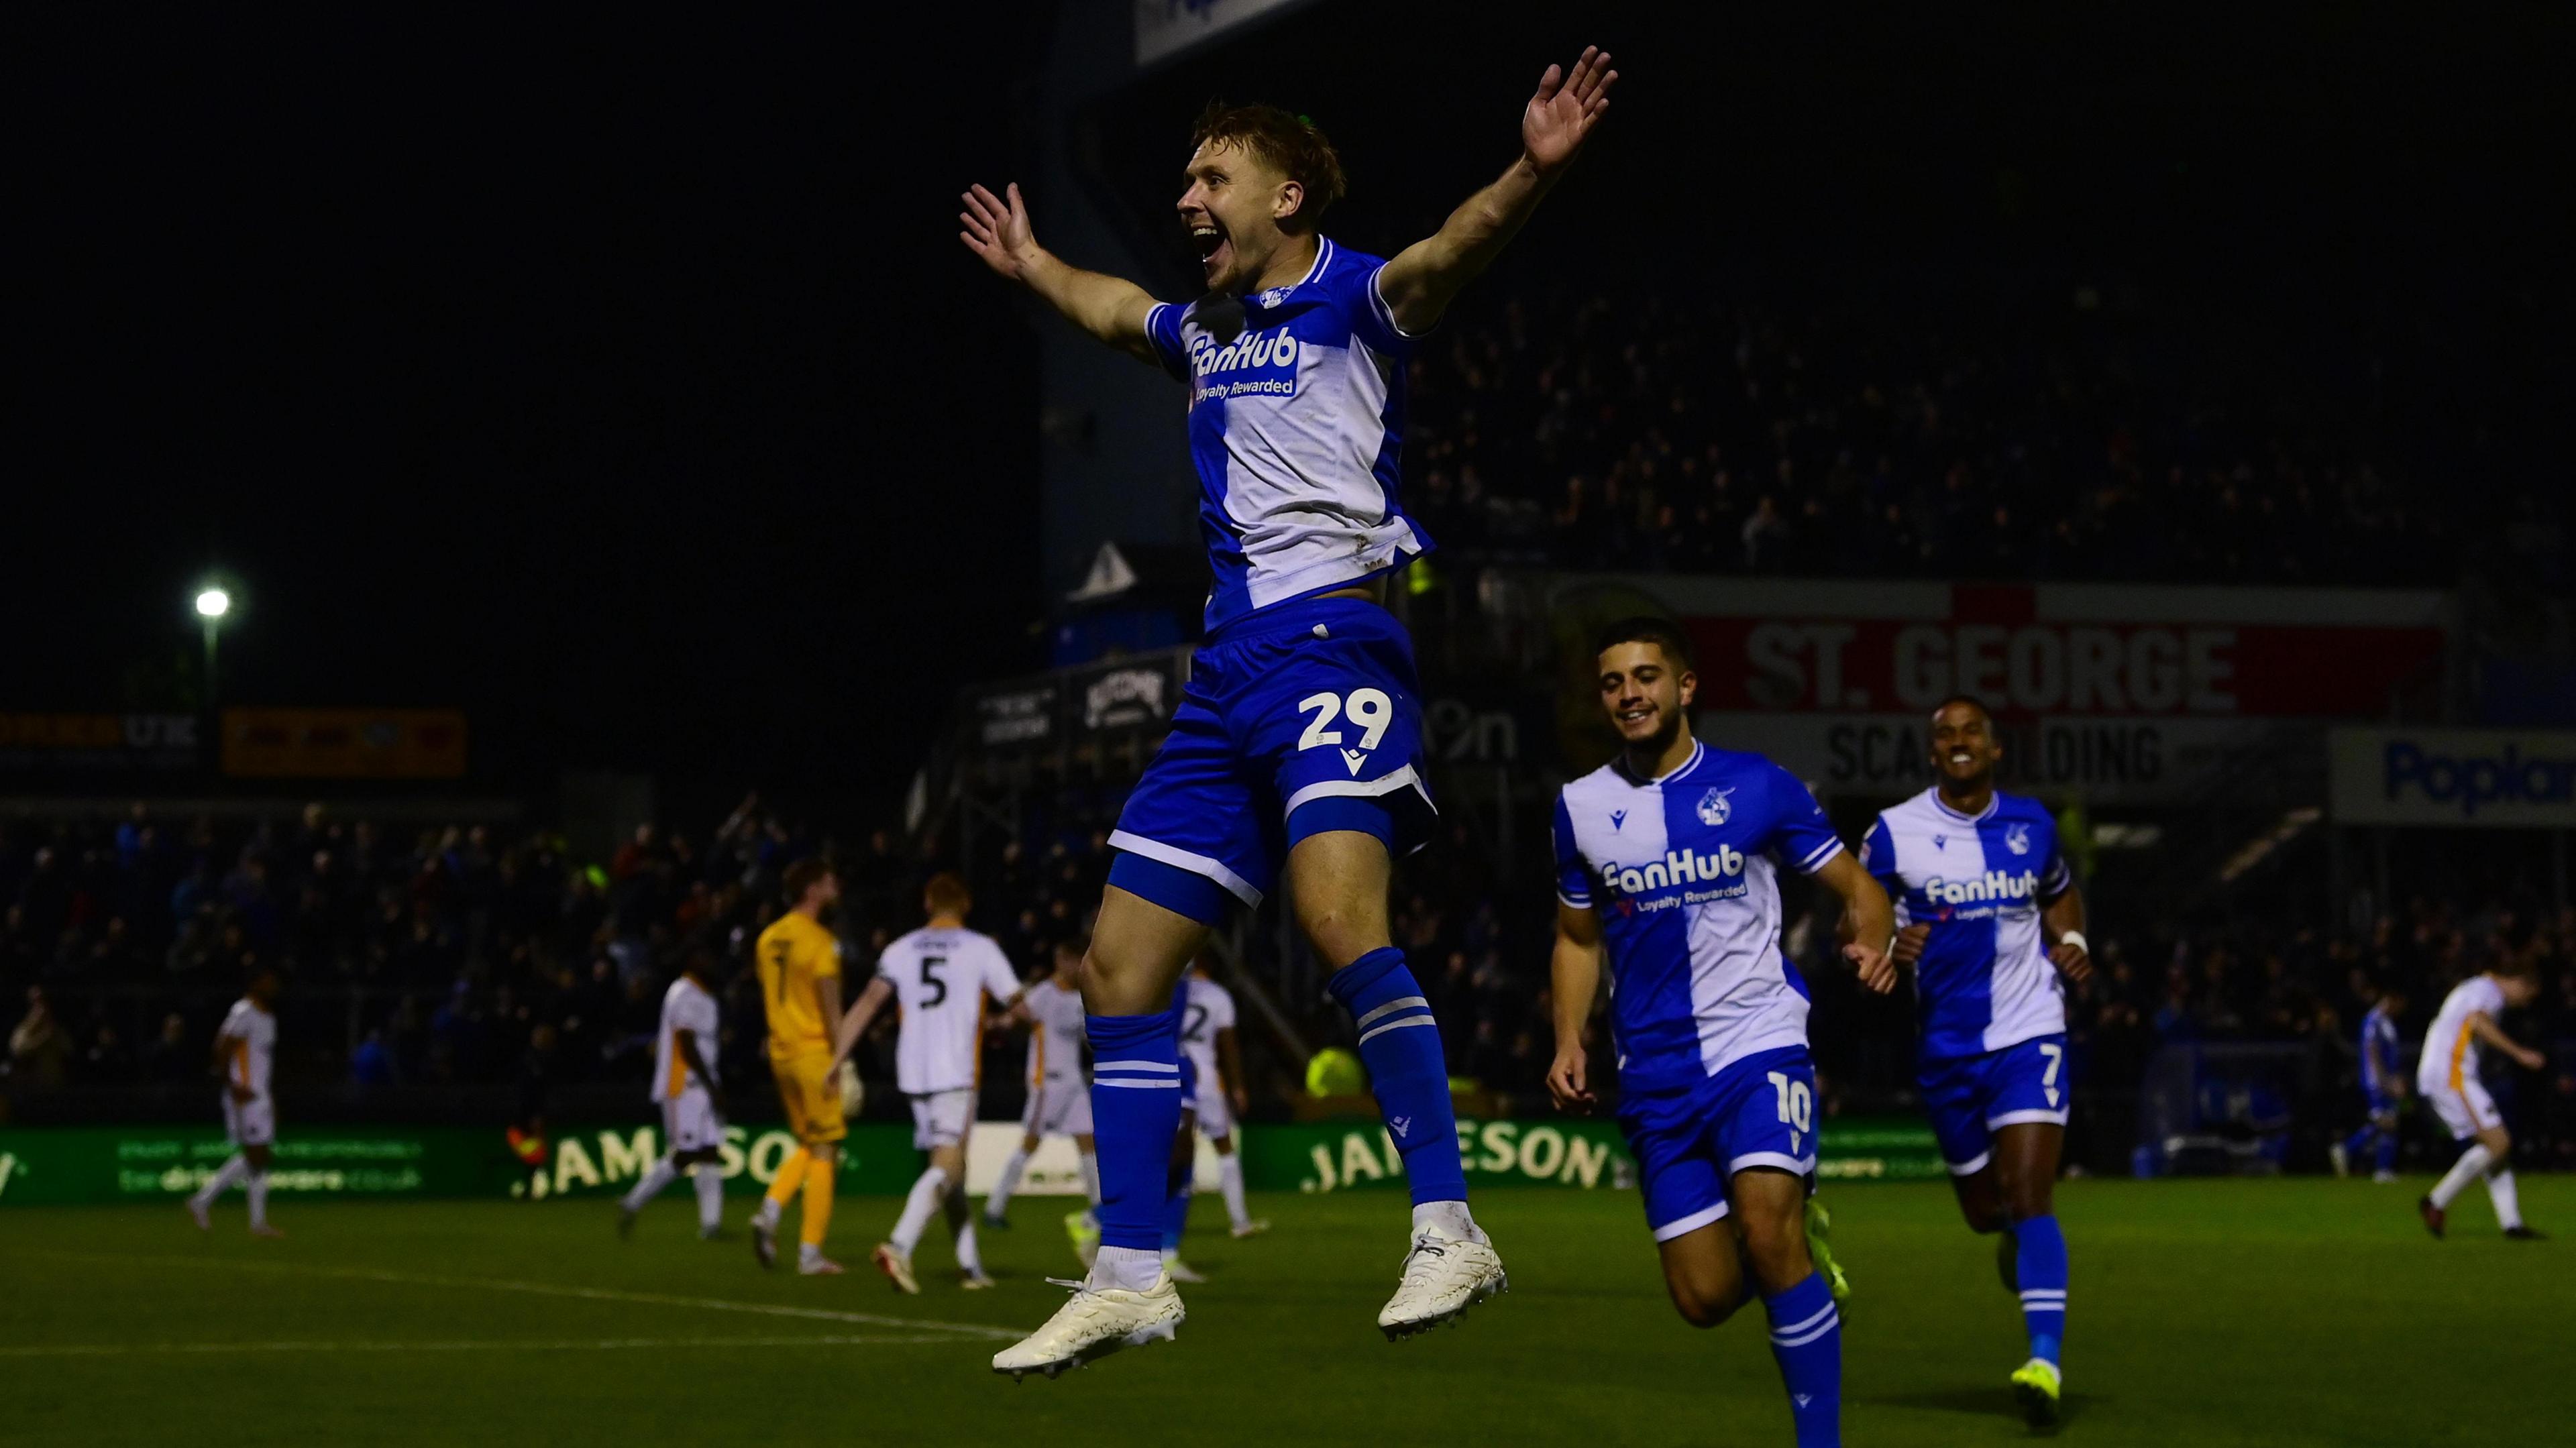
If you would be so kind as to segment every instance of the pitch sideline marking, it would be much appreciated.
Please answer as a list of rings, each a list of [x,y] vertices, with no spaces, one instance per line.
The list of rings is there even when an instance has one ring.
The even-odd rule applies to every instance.
[[[646,1349],[768,1348],[846,1345],[951,1344],[954,1336],[927,1334],[868,1334],[797,1337],[728,1337],[520,1340],[348,1341],[310,1341],[49,1345],[0,1348],[0,1358],[28,1358],[154,1354],[202,1355],[252,1353],[528,1351],[580,1351]]]
[[[111,1254],[60,1254],[126,1262],[153,1262],[332,1277],[410,1285],[487,1290],[604,1301],[740,1312],[914,1330],[930,1330],[997,1340],[1018,1340],[1020,1332],[987,1324],[956,1323],[829,1309],[493,1279],[450,1277],[372,1269],[340,1268],[288,1263],[266,1263],[169,1255],[140,1257]]]

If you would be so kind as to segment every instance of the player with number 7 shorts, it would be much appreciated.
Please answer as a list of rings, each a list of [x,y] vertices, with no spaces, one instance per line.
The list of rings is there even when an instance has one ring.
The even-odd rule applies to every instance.
[[[2090,975],[2083,900],[2059,846],[2054,819],[2041,803],[1993,787],[2003,744],[1983,703],[1965,695],[1942,702],[1930,719],[1932,788],[1882,813],[1863,842],[1862,863],[1897,902],[1896,960],[1914,967],[1920,1022],[1918,1084],[1964,1215],[1974,1232],[2003,1234],[1997,1255],[2006,1287],[2019,1297],[2029,1344],[2028,1360],[2010,1377],[2013,1390],[2034,1427],[2057,1422],[2062,1388],[2061,1345],[2067,1308],[2068,1256],[2052,1198],[2070,1105],[2066,1023],[2060,974],[2079,983]]]

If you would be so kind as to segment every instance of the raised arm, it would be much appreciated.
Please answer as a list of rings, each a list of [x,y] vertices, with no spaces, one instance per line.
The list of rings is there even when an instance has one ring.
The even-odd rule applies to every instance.
[[[1588,1111],[1596,1101],[1587,1081],[1587,1054],[1581,1041],[1598,993],[1604,954],[1600,916],[1591,908],[1558,902],[1556,937],[1551,959],[1551,980],[1556,1049],[1546,1085],[1560,1110]]]
[[[960,239],[997,274],[1029,288],[1070,321],[1099,340],[1146,361],[1160,363],[1147,332],[1147,318],[1157,301],[1132,282],[1070,266],[1034,242],[1030,220],[1015,182],[999,197],[978,183],[963,195]]]
[[[1840,953],[1853,964],[1864,987],[1883,995],[1892,991],[1896,981],[1895,966],[1887,951],[1893,931],[1893,908],[1885,891],[1849,853],[1837,853],[1816,871],[1816,877],[1841,897],[1844,907],[1838,933],[1843,943]]]
[[[1490,264],[1565,172],[1607,107],[1609,90],[1617,78],[1607,53],[1588,46],[1570,72],[1554,64],[1547,69],[1522,118],[1523,154],[1495,181],[1458,206],[1435,234],[1395,255],[1379,273],[1378,288],[1399,327],[1407,333],[1421,332],[1434,325],[1460,290]]]

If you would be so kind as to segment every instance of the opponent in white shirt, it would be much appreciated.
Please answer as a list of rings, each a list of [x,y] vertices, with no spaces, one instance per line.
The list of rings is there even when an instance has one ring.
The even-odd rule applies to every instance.
[[[188,1210],[199,1229],[209,1229],[211,1204],[230,1186],[243,1185],[248,1203],[250,1231],[258,1237],[279,1237],[284,1234],[267,1222],[268,1171],[273,1157],[275,1115],[271,1081],[277,1033],[274,1009],[280,983],[274,971],[261,969],[250,982],[245,996],[229,1009],[213,1047],[213,1068],[224,1081],[223,1109],[227,1138],[237,1149],[188,1201]]]
[[[964,1198],[964,1140],[974,1116],[986,998],[1009,1010],[1020,1002],[1022,987],[998,943],[964,925],[973,900],[962,878],[943,872],[925,885],[924,903],[928,924],[895,940],[881,955],[876,974],[848,1014],[838,1039],[855,1041],[890,997],[901,1011],[896,1052],[898,1087],[909,1097],[916,1125],[915,1146],[931,1155],[890,1237],[873,1252],[875,1263],[901,1292],[919,1291],[909,1259],[933,1211],[944,1208],[953,1229],[964,1287],[991,1287],[977,1252],[973,1217]]]
[[[1079,936],[1060,941],[1052,949],[1052,973],[1029,987],[1009,1016],[1011,1023],[1028,1027],[1027,1104],[1022,1118],[1023,1138],[1005,1163],[984,1208],[984,1227],[1008,1229],[1007,1207],[1030,1160],[1046,1137],[1071,1137],[1091,1208],[1099,1203],[1099,1188],[1087,1077],[1082,1065],[1085,1013],[1079,990],[1079,966],[1089,940]],[[1079,1253],[1096,1228],[1088,1207],[1071,1215],[1066,1221]]]
[[[722,1206],[721,1148],[724,1134],[717,1070],[720,1010],[712,989],[716,963],[712,953],[696,948],[666,992],[658,1026],[650,1099],[661,1107],[665,1152],[622,1200],[618,1224],[621,1236],[629,1234],[642,1207],[684,1172],[693,1175],[702,1239],[712,1240],[719,1234]]]
[[[1195,1107],[1197,1131],[1208,1139],[1219,1160],[1221,1190],[1235,1238],[1245,1238],[1268,1230],[1268,1221],[1250,1217],[1243,1182],[1242,1162],[1233,1139],[1235,1117],[1247,1104],[1236,1037],[1237,1011],[1233,995],[1211,977],[1203,956],[1186,979],[1181,1048],[1194,1067],[1196,1078]]]
[[[2547,1059],[2506,1035],[2496,1020],[2504,1011],[2529,1005],[2537,996],[2540,980],[2527,961],[2516,961],[2468,978],[2450,991],[2425,1036],[2416,1085],[2455,1139],[2471,1143],[2428,1195],[2419,1201],[2419,1214],[2434,1237],[2445,1235],[2447,1205],[2481,1174],[2506,1238],[2531,1241],[2542,1235],[2522,1223],[2510,1160],[2511,1140],[2503,1119],[2479,1079],[2480,1046],[2490,1046],[2528,1070],[2543,1070]]]

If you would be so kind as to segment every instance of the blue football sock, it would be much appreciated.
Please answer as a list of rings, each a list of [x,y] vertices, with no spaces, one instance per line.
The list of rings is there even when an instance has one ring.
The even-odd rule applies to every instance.
[[[1367,953],[1332,977],[1329,990],[1353,1017],[1360,1033],[1358,1048],[1386,1125],[1404,1160],[1414,1204],[1465,1200],[1467,1195],[1442,1044],[1430,1007],[1398,948],[1390,946]]]
[[[1145,1015],[1119,1016],[1086,1015],[1086,1027],[1096,1063],[1091,1091],[1101,1198],[1097,1214],[1102,1246],[1158,1251],[1162,1243],[1172,1145],[1179,1126],[1181,1092],[1178,1059],[1179,1011],[1169,1010]]]
[[[2052,1214],[2020,1220],[2015,1226],[2017,1277],[2032,1356],[2059,1364],[2067,1303],[2068,1253],[2060,1225]]]
[[[1193,1192],[1192,1184],[1187,1180],[1170,1192],[1166,1205],[1162,1228],[1161,1247],[1166,1252],[1176,1252],[1184,1235]]]
[[[2344,1140],[2344,1145],[2348,1158],[2358,1159],[2370,1148],[2378,1134],[2376,1125],[2366,1123]]]
[[[1840,1322],[1830,1291],[1821,1275],[1813,1273],[1787,1290],[1764,1299],[1773,1351],[1791,1404],[1798,1448],[1838,1448],[1841,1375]]]
[[[2381,1173],[2393,1172],[2400,1144],[2398,1134],[2394,1131],[2379,1131],[2374,1170]]]

